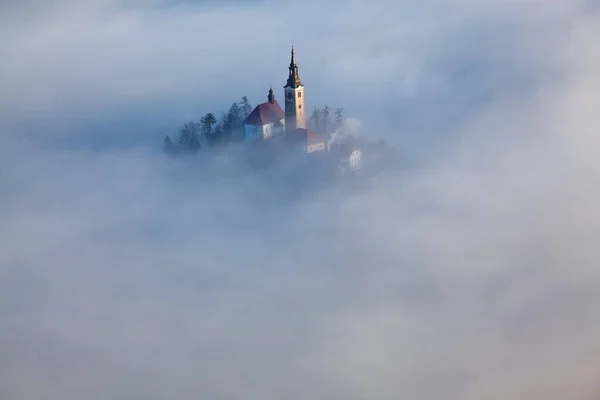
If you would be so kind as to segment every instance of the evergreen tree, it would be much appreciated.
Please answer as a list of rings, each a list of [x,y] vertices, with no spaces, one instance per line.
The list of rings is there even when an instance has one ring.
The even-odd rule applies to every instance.
[[[167,135],[164,139],[164,151],[167,153],[171,154],[175,152],[175,146],[171,137]]]
[[[222,112],[218,124],[221,128],[222,135],[225,137],[230,137],[231,135],[231,128],[228,115],[224,112]]]
[[[194,151],[200,149],[200,128],[198,123],[191,121],[182,126],[179,131],[178,140],[181,147],[186,150]]]
[[[241,126],[244,118],[242,113],[244,112],[243,107],[239,107],[237,103],[233,103],[230,108],[227,114],[227,122],[229,129],[229,133],[230,137],[237,135],[241,130]]]
[[[217,122],[214,127],[213,131],[213,135],[215,139],[215,141],[219,142],[224,140],[227,136],[225,132],[224,133],[223,125],[221,122]]]
[[[215,125],[217,121],[213,113],[208,113],[200,120],[202,133],[206,139],[210,144],[214,144],[217,140],[217,138],[214,134],[213,126]]]
[[[252,107],[248,100],[247,96],[242,96],[241,98],[240,107],[241,111],[242,119],[244,119],[251,113],[252,109]]]
[[[241,124],[242,120],[242,114],[243,110],[238,104],[234,102],[231,106],[228,112],[228,117],[229,121],[232,125],[232,129],[233,129],[237,126],[235,125]]]

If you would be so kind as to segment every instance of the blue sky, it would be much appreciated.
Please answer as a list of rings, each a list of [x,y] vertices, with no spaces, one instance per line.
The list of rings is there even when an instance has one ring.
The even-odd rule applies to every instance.
[[[598,243],[600,228],[597,146],[600,60],[595,44],[600,20],[594,2],[560,1],[289,1],[223,2],[59,1],[52,4],[34,1],[3,3],[0,13],[0,281],[0,398],[5,399],[346,399],[597,399],[600,343]],[[236,158],[216,154],[170,162],[160,154],[161,137],[207,112],[218,112],[245,93],[254,105],[265,99],[270,83],[276,90],[285,83],[291,41],[295,46],[309,107],[330,104],[361,122],[360,136],[385,140],[398,150],[397,168],[381,171],[356,187],[342,183],[300,190],[293,182],[293,162],[286,171],[247,172]],[[286,29],[293,14],[294,35]]]

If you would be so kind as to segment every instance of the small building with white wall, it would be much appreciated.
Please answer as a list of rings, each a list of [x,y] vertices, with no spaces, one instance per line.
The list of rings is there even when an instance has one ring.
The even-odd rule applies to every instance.
[[[243,122],[244,132],[244,141],[250,143],[260,140],[264,140],[279,137],[283,137],[285,130],[285,113],[276,100],[272,89],[270,89],[268,97],[268,102],[260,104],[254,108],[254,109]]]
[[[354,145],[354,144],[346,142],[335,142],[328,145],[327,151],[337,164],[338,168],[341,172],[350,171],[355,171],[361,169],[362,154],[359,148]]]

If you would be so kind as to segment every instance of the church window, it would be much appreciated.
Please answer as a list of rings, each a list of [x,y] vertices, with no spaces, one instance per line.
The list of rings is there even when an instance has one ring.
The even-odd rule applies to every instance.
[[[301,98],[302,96],[301,97],[302,93],[303,92],[298,92],[298,98]]]
[[[293,97],[293,93],[292,92],[288,92],[288,97],[287,95],[288,99],[292,99]]]
[[[302,105],[301,104],[297,107],[300,109],[302,109]]]

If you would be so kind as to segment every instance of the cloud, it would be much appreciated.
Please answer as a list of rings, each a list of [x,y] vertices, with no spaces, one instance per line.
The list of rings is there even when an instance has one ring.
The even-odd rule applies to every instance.
[[[181,4],[171,7],[120,2],[65,8],[66,13],[39,11],[40,26],[30,31],[16,21],[5,29],[22,34],[6,51],[11,54],[0,76],[14,102],[5,95],[0,155],[0,399],[208,398],[213,399],[399,399],[596,399],[600,394],[596,378],[600,365],[600,320],[594,306],[600,301],[598,185],[597,117],[600,60],[593,48],[599,20],[576,3],[546,2],[543,11],[521,2],[439,2],[436,7],[410,2],[381,2],[382,9],[349,1],[342,9],[336,2],[260,3],[242,8]],[[250,169],[240,158],[221,154],[172,160],[144,146],[98,151],[61,139],[62,122],[98,112],[113,124],[120,119],[110,110],[150,110],[148,96],[166,104],[178,96],[184,110],[194,109],[196,89],[205,104],[215,104],[221,76],[230,84],[222,98],[265,85],[285,67],[289,38],[266,33],[283,25],[264,16],[267,9],[276,17],[296,11],[315,27],[302,36],[303,80],[314,86],[314,103],[330,96],[353,110],[366,137],[385,137],[401,146],[392,167],[371,172],[367,163],[364,177],[327,183],[301,180],[291,159],[282,171]],[[46,110],[44,136],[22,127],[35,110]],[[257,52],[237,35],[250,30],[262,48],[282,48],[282,52]],[[205,41],[225,20],[233,29],[222,37]],[[159,117],[169,119],[182,113],[174,106]],[[192,53],[190,65],[175,62]],[[110,131],[102,139],[114,143]]]
[[[264,98],[269,83],[277,87],[285,81],[289,43],[296,42],[303,80],[312,84],[311,103],[343,104],[351,112],[359,111],[374,120],[380,119],[377,105],[382,97],[390,98],[390,107],[403,108],[416,97],[428,103],[448,103],[450,99],[462,108],[451,110],[452,115],[493,94],[493,83],[503,79],[505,87],[523,87],[531,78],[518,63],[544,62],[557,36],[563,33],[559,23],[561,16],[573,14],[574,7],[557,1],[541,10],[523,4],[502,7],[503,2],[470,3],[450,2],[416,3],[412,1],[381,2],[381,7],[367,8],[358,1],[348,1],[342,6],[336,1],[281,2],[265,1],[247,3],[242,7],[233,2],[215,4],[211,2],[143,2],[115,0],[80,3],[63,1],[50,5],[32,1],[4,11],[3,58],[0,77],[5,83],[2,110],[3,119],[21,121],[25,119],[55,124],[57,120],[76,131],[77,127],[104,124],[119,117],[135,127],[144,119],[177,121],[194,117],[215,107],[223,108],[244,93],[255,103]],[[512,68],[501,68],[505,62],[511,62]],[[536,28],[545,38],[535,37]],[[424,108],[419,104],[410,114]]]

